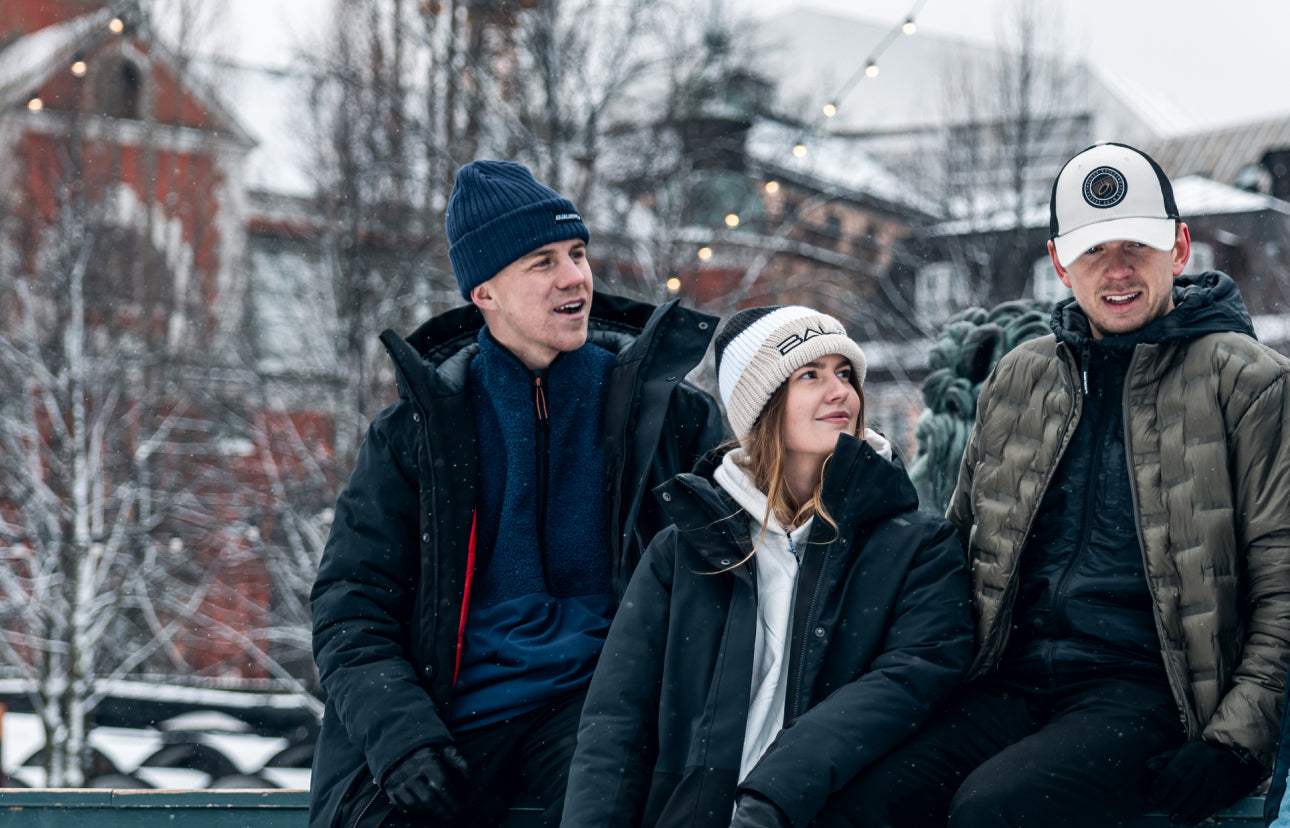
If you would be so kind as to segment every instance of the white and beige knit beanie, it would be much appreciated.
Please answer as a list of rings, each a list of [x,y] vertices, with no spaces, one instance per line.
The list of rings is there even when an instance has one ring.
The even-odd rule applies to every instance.
[[[719,393],[735,436],[739,441],[745,438],[774,392],[800,367],[829,354],[840,354],[849,360],[858,382],[863,383],[866,371],[866,359],[861,349],[848,335],[843,325],[834,318],[803,306],[769,306],[738,311],[729,318],[715,337],[715,353]]]

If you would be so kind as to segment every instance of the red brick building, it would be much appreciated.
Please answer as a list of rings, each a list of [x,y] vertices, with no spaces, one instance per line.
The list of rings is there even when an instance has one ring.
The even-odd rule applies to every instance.
[[[324,416],[267,405],[245,358],[246,223],[240,168],[254,143],[189,61],[159,42],[133,4],[64,0],[0,0],[0,290],[0,339],[12,337],[14,361],[4,378],[6,397],[33,401],[10,418],[31,423],[31,436],[19,442],[29,461],[0,477],[0,542],[15,569],[34,578],[42,550],[62,549],[65,570],[86,556],[133,548],[131,560],[162,560],[192,614],[186,622],[175,607],[149,622],[169,631],[166,645],[133,669],[254,682],[271,676],[272,575],[266,550],[281,533],[291,481],[329,453],[330,424]],[[126,564],[97,584],[99,590],[127,590],[132,574]],[[49,507],[41,514],[31,491],[41,492]]]

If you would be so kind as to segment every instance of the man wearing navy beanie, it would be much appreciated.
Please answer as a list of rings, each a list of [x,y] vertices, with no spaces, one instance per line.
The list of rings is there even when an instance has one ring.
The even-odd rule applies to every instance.
[[[582,700],[619,597],[641,553],[664,519],[647,490],[689,467],[724,436],[716,401],[683,380],[705,352],[717,320],[670,302],[660,308],[595,293],[587,252],[590,234],[576,206],[514,162],[478,160],[459,169],[445,216],[451,265],[466,305],[431,319],[405,339],[387,330],[381,337],[395,365],[400,400],[375,417],[341,497],[313,590],[314,652],[327,702],[311,783],[310,826],[496,826],[516,807],[533,810],[535,824],[558,825]]]

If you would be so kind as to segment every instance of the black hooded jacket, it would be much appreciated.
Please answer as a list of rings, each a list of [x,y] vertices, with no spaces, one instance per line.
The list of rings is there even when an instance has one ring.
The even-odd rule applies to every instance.
[[[395,364],[400,399],[374,418],[337,507],[312,594],[314,655],[327,701],[311,780],[311,827],[351,826],[389,807],[377,784],[397,762],[419,747],[453,741],[446,724],[474,560],[474,522],[477,458],[467,369],[484,319],[473,305],[435,316],[404,341],[389,330],[380,336]],[[645,494],[648,488],[692,467],[697,458],[720,442],[724,434],[716,401],[683,380],[704,354],[717,320],[671,303],[658,308],[597,293],[592,304],[589,340],[618,355],[609,380],[604,417],[606,484],[610,490],[612,565],[615,589],[620,595],[646,544],[667,519]]]
[[[910,736],[953,689],[970,660],[972,631],[965,557],[949,522],[916,510],[917,496],[903,469],[854,437],[843,435],[825,473],[825,506],[838,528],[816,519],[802,555],[788,645],[789,675],[783,728],[741,786],[772,801],[799,827],[813,820],[833,792]],[[632,580],[611,630],[585,703],[562,822],[563,828],[607,828],[611,826],[728,826],[735,800],[750,695],[757,610],[755,568],[750,560],[732,568],[752,551],[749,517],[711,478],[712,466],[679,477],[656,490],[676,522],[655,539]]]

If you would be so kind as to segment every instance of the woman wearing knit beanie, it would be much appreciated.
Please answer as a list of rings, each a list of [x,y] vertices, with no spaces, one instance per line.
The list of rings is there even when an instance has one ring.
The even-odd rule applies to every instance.
[[[610,631],[583,710],[561,826],[674,825],[729,827],[848,824],[847,814],[864,805],[847,797],[849,780],[909,737],[956,686],[971,655],[972,628],[964,554],[950,523],[917,510],[917,495],[886,439],[864,425],[864,354],[837,320],[808,308],[789,306],[743,310],[733,315],[715,338],[719,389],[737,443],[655,490],[675,524],[655,537],[631,580]]]

